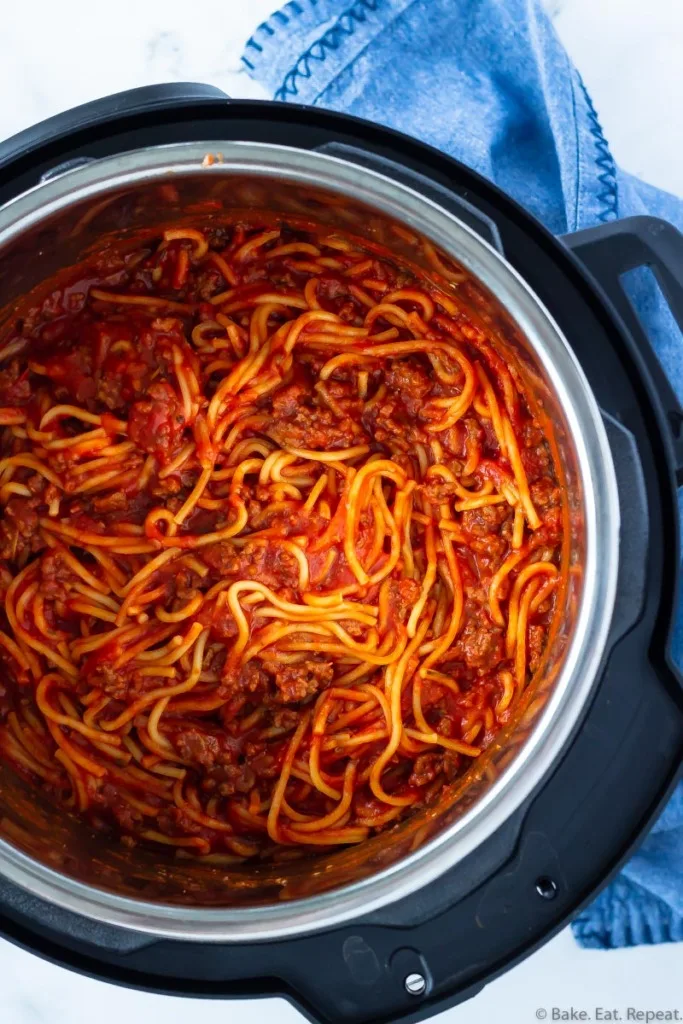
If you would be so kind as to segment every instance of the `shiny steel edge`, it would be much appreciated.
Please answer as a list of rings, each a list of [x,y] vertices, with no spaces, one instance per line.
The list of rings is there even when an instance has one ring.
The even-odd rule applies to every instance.
[[[245,174],[263,178],[280,178],[342,194],[372,206],[423,234],[461,263],[497,297],[531,344],[561,405],[574,443],[584,496],[586,555],[583,593],[573,635],[558,680],[531,737],[499,780],[463,817],[405,859],[376,874],[344,888],[290,903],[243,909],[197,909],[139,901],[85,885],[40,864],[0,839],[0,872],[11,881],[39,897],[68,910],[102,922],[150,935],[196,941],[239,942],[275,939],[333,927],[397,901],[438,878],[488,839],[535,790],[560,755],[591,693],[606,645],[616,594],[619,536],[619,499],[612,455],[598,407],[582,369],[558,326],[520,275],[485,241],[453,215],[410,188],[369,169],[320,153],[269,144],[217,141],[152,147],[99,160],[23,193],[0,210],[0,248],[37,223],[75,203],[125,187],[175,176]],[[222,153],[223,161],[208,167],[200,166],[207,152]]]

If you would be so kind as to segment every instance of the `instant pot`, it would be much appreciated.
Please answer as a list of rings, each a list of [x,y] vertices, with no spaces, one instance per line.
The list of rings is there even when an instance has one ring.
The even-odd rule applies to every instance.
[[[569,501],[571,584],[543,682],[529,696],[523,715],[479,767],[457,798],[363,844],[303,862],[230,872],[107,844],[23,785],[6,767],[0,770],[0,933],[29,950],[94,977],[154,991],[215,997],[284,996],[313,1021],[358,1024],[420,1020],[468,998],[563,927],[618,870],[655,819],[680,774],[683,751],[683,682],[670,654],[679,562],[677,486],[683,483],[683,413],[622,287],[622,276],[636,267],[651,266],[679,324],[683,327],[683,236],[665,222],[646,216],[619,221],[558,239],[489,182],[432,148],[382,127],[324,110],[272,103],[233,101],[207,85],[168,85],[131,91],[76,108],[0,145],[0,306],[10,312],[16,299],[61,267],[85,257],[103,235],[253,208],[307,217],[394,248],[426,243],[445,279],[480,310],[519,355],[540,403],[553,424]]]

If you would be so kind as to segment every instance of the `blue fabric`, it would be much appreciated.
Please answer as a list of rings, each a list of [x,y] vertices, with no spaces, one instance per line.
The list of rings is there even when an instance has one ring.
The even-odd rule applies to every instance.
[[[616,167],[589,95],[538,1],[529,0],[292,0],[255,31],[242,57],[247,69],[277,99],[341,110],[419,137],[482,173],[514,197],[556,233],[572,231],[633,214],[656,214],[683,228],[683,202],[632,177]],[[575,937],[585,946],[604,948],[683,939],[683,782],[651,834],[621,874],[574,923]],[[629,293],[639,309],[665,370],[683,401],[683,360],[680,334],[648,271],[631,274]],[[679,621],[676,658],[683,666],[683,621]]]

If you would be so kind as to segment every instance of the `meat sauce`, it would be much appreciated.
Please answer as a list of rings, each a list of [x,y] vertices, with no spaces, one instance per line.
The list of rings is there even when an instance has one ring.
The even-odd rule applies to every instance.
[[[69,272],[0,337],[0,587],[5,604],[1,636],[0,755],[57,801],[129,845],[141,842],[195,856],[218,854],[238,860],[274,856],[281,847],[317,848],[359,842],[430,803],[481,754],[510,719],[543,659],[561,585],[562,503],[549,443],[520,379],[467,309],[406,264],[319,229],[241,223],[207,229],[172,229],[121,256],[109,247],[77,273]]]

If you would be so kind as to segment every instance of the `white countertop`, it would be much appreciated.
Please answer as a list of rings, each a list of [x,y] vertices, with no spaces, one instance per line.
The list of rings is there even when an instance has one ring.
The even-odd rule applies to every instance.
[[[4,0],[0,42],[0,139],[53,114],[93,98],[139,85],[167,81],[207,81],[224,89],[232,96],[266,97],[264,92],[239,69],[243,45],[257,24],[279,6],[276,0],[118,0],[114,11],[90,0],[67,0],[66,4],[43,0]],[[680,110],[683,93],[683,0],[545,0],[560,34],[591,92],[615,157],[625,169],[677,194],[683,194],[683,117]]]
[[[161,81],[206,81],[222,87],[232,96],[261,97],[265,94],[238,69],[243,43],[255,26],[277,6],[277,0],[121,0],[113,7],[89,1],[5,0],[0,41],[0,139],[61,110],[125,88]],[[590,90],[616,159],[626,169],[663,188],[683,195],[683,0],[546,0],[559,32]],[[552,1013],[586,1010],[590,1019],[601,1019],[597,1009],[618,1011],[626,1022],[628,1010],[678,1010],[683,1018],[683,944],[608,952],[579,950],[567,929],[525,962],[490,985],[476,999],[442,1015],[443,1024],[529,1024],[536,1019],[566,1019]],[[222,1003],[149,995],[105,985],[64,971],[0,940],[0,1024],[184,1024],[200,1020],[204,1024],[292,1024],[303,1020],[293,1008],[281,1000]]]
[[[533,1024],[538,1020],[553,1021],[553,1009],[564,1011],[586,1011],[592,1021],[600,1019],[595,1009],[617,1010],[626,1024],[628,1009],[657,1011],[678,1009],[683,1020],[683,986],[681,979],[683,944],[605,952],[579,950],[568,929],[527,960],[490,985],[474,999],[435,1018],[441,1024]],[[304,1024],[304,1019],[291,1005],[279,999],[225,1002],[153,995],[112,986],[73,974],[0,941],[0,1021],[4,1024]],[[545,1009],[547,1018],[536,1014]]]

